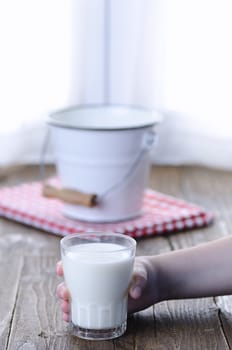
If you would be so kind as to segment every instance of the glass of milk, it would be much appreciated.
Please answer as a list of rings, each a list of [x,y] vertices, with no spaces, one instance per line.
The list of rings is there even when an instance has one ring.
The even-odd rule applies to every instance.
[[[70,293],[71,299],[71,321],[73,328],[73,333],[81,338],[98,340],[103,339],[112,339],[120,336],[126,331],[127,317],[127,306],[128,290],[131,279],[136,248],[136,241],[132,238],[123,234],[111,233],[94,232],[89,233],[71,234],[61,239],[61,253],[63,265],[65,281]]]

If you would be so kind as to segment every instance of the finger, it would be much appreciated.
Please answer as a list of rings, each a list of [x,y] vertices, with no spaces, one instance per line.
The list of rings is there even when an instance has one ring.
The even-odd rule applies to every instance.
[[[129,291],[131,298],[136,299],[140,298],[142,294],[143,290],[145,287],[146,282],[144,280],[141,276],[137,276],[133,281]]]
[[[132,299],[136,299],[140,298],[146,286],[147,282],[147,272],[145,268],[143,266],[139,265],[135,266],[131,284],[129,291],[129,294]]]
[[[67,313],[63,313],[63,319],[65,322],[69,322],[70,318],[70,315]]]
[[[67,302],[70,298],[69,292],[67,287],[65,283],[63,282],[61,283],[57,286],[56,292],[58,297],[64,300],[67,300]]]
[[[63,268],[62,261],[59,261],[56,266],[56,271],[57,275],[62,277],[64,273],[63,272]]]
[[[68,301],[64,300],[61,302],[61,308],[63,312],[69,314],[70,310],[70,303]]]

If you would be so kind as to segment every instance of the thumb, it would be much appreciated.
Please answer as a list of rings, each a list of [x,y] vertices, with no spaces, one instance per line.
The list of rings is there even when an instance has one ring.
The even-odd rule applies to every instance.
[[[132,280],[129,291],[129,294],[132,299],[139,299],[141,296],[147,284],[147,272],[144,266],[135,266],[135,269],[132,278]]]

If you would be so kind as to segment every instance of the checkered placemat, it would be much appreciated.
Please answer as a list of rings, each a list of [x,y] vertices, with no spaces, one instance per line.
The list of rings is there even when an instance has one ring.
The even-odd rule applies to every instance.
[[[213,218],[212,214],[207,212],[202,208],[191,203],[149,189],[145,190],[143,209],[144,214],[136,219],[113,223],[97,224],[68,219],[62,215],[62,203],[56,199],[49,199],[42,197],[42,184],[37,182],[19,185],[14,187],[8,187],[0,189],[0,215],[9,219],[46,231],[63,236],[67,234],[90,231],[109,231],[123,233],[135,237],[169,233],[189,229],[203,227],[211,223]]]

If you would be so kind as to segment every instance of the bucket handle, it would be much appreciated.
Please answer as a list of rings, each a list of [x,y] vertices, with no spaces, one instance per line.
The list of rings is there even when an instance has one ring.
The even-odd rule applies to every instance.
[[[120,180],[111,187],[109,188],[104,192],[100,195],[98,195],[97,200],[98,202],[101,201],[112,192],[118,188],[125,182],[128,180],[133,173],[139,163],[143,157],[145,153],[153,147],[156,142],[157,144],[157,136],[154,131],[149,131],[144,134],[142,142],[142,146],[140,151],[138,155],[133,162],[128,170]]]
[[[67,203],[81,205],[88,207],[94,207],[106,197],[121,186],[124,182],[128,180],[134,171],[146,152],[152,148],[157,142],[158,138],[154,131],[149,131],[145,133],[143,137],[141,149],[138,155],[133,162],[128,170],[120,180],[101,194],[99,195],[91,193],[87,193],[71,189],[62,188],[58,188],[50,184],[46,184],[45,179],[45,157],[49,143],[50,139],[50,132],[51,131],[47,130],[40,156],[40,176],[43,182],[42,193],[43,196],[49,198],[55,198],[63,201]]]

